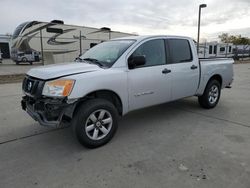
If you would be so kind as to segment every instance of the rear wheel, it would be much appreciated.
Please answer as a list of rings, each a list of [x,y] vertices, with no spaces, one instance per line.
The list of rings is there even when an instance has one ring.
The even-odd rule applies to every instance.
[[[117,129],[118,125],[117,118],[118,120],[118,114],[116,109],[113,104],[108,101],[101,99],[93,99],[84,102],[80,107],[74,116],[72,124],[74,132],[77,138],[81,144],[89,148],[95,148],[103,145],[107,143],[111,140],[115,133]]]
[[[207,109],[214,108],[217,104],[219,102],[221,91],[221,87],[220,83],[216,80],[212,80],[210,81],[209,81],[202,96],[199,96],[198,99],[199,103],[202,107]]]

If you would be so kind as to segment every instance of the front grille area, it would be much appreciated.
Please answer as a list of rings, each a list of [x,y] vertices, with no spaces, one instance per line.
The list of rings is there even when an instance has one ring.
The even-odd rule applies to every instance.
[[[23,83],[22,88],[25,93],[32,96],[36,98],[39,97],[41,97],[42,93],[42,91],[45,81],[32,77],[28,76],[26,76],[23,81]]]
[[[34,120],[38,121],[41,125],[54,127],[58,127],[63,118],[65,117],[67,112],[68,117],[71,117],[71,113],[69,109],[74,108],[76,104],[68,104],[66,101],[66,97],[64,98],[52,98],[44,96],[42,96],[42,92],[44,85],[46,81],[37,78],[31,77],[27,75],[23,81],[23,83],[22,88],[25,94],[26,95],[22,97],[21,105],[23,110],[27,111],[27,112]]]

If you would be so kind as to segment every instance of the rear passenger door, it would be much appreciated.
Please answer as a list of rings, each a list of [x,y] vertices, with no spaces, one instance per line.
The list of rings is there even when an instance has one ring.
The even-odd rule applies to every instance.
[[[193,56],[189,40],[185,39],[180,39],[170,38],[172,39],[167,39],[167,49],[170,55],[169,60],[171,65],[172,87],[172,100],[174,100],[185,97],[192,96],[195,94],[198,86],[199,80],[199,75],[198,58],[193,58]]]

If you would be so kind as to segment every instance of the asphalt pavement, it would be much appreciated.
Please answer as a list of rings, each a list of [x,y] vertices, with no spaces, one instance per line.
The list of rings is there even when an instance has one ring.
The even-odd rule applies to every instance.
[[[7,75],[9,75],[24,74],[32,68],[40,66],[42,66],[42,63],[40,62],[34,62],[33,65],[31,65],[28,63],[21,63],[18,65],[10,59],[3,59],[3,61],[4,62],[0,63],[0,76]]]
[[[22,94],[20,83],[0,85],[0,188],[31,187],[55,187],[82,187],[86,188],[97,187],[119,188],[138,187],[164,187],[181,188],[185,187],[238,188],[249,188],[250,182],[250,64],[234,65],[235,73],[235,79],[232,89],[223,89],[219,104],[215,109],[207,110],[200,108],[196,97],[192,97],[169,103],[144,109],[130,113],[121,120],[117,133],[111,142],[100,148],[91,150],[83,147],[77,142],[70,128],[60,129],[53,129],[42,127],[21,110],[20,103]]]

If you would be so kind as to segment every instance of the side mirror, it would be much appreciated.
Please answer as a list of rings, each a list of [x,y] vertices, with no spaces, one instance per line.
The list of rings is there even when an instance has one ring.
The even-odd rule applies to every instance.
[[[81,62],[82,61],[80,57],[80,54],[78,58],[77,56],[74,61],[77,62]]]
[[[138,66],[145,65],[146,61],[146,60],[145,56],[141,56],[143,55],[139,56],[131,56],[128,60],[128,65],[129,69],[133,69]]]

